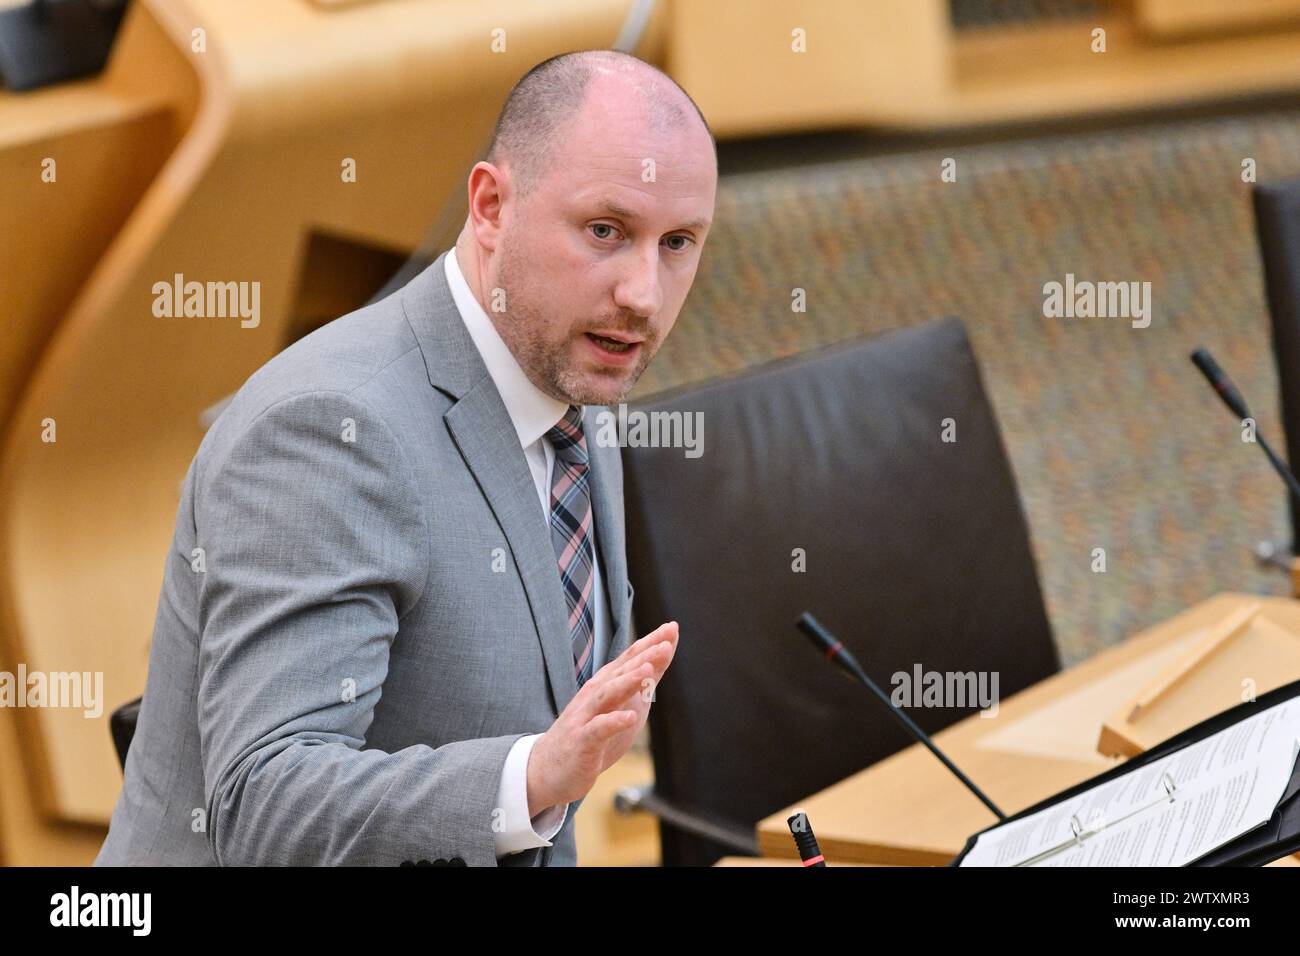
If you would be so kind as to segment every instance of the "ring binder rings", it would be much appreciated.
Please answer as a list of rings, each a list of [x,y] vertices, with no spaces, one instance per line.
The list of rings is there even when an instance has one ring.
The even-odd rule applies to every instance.
[[[959,867],[982,834],[1038,813],[1164,758],[1274,706],[1300,696],[1299,679],[1261,695],[1255,701],[1243,703],[1206,719],[1118,766],[1025,809],[969,837],[961,852],[948,865]],[[1291,776],[1271,817],[1264,825],[1239,836],[1186,865],[1201,867],[1224,866],[1260,866],[1300,850],[1300,759],[1291,769]],[[1167,796],[1134,812],[1144,812],[1178,797],[1177,785],[1171,777],[1167,783],[1162,779]],[[1091,836],[1081,829],[1079,834],[1051,850],[1058,852],[1076,845]]]
[[[1168,796],[1149,804],[1131,811],[1094,829],[1086,829],[1075,813],[1070,816],[1069,823],[1073,834],[1072,838],[1012,865],[1016,867],[1033,865],[1074,846],[1082,846],[1084,841],[1103,832],[1110,827],[1151,809],[1161,807],[1175,799],[1176,784],[1169,772],[1162,772],[1160,783]]]

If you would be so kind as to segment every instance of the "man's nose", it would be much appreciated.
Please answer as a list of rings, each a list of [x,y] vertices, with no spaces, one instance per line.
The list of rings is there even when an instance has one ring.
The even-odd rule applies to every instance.
[[[615,299],[618,306],[646,318],[652,317],[660,311],[662,303],[658,266],[658,249],[638,254],[630,263],[615,292]]]

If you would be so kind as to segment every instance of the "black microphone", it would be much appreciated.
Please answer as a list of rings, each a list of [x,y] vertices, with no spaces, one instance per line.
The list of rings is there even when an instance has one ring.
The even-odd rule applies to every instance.
[[[1206,349],[1198,348],[1190,354],[1191,360],[1203,374],[1231,411],[1240,419],[1252,418],[1241,394]],[[1255,438],[1277,472],[1287,485],[1297,504],[1300,505],[1300,483],[1286,463],[1274,451],[1256,427]]]
[[[787,824],[793,837],[801,859],[805,867],[825,867],[826,864],[806,814],[801,811],[788,817]]]
[[[1199,348],[1191,353],[1190,358],[1216,391],[1227,406],[1240,418],[1247,418],[1251,416],[1242,395],[1207,350]]]
[[[929,736],[900,708],[895,707],[886,694],[870,678],[840,641],[832,636],[810,613],[804,612],[796,625],[810,640],[819,651],[852,678],[866,685],[910,735],[925,746],[1000,820],[1005,820],[1006,816],[933,742]]]

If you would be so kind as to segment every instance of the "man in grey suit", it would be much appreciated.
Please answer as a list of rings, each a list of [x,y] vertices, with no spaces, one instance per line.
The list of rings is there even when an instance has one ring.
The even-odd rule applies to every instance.
[[[574,813],[600,773],[622,756],[644,725],[653,691],[676,651],[677,627],[672,621],[631,643],[631,585],[627,582],[620,451],[595,441],[597,408],[624,398],[671,329],[693,281],[713,212],[717,170],[713,136],[691,99],[661,72],[628,55],[587,50],[540,63],[515,86],[498,120],[492,150],[468,177],[469,214],[457,244],[396,294],[330,323],[291,346],[250,377],[205,437],[186,475],[157,613],[144,700],[111,827],[96,864],[575,864]]]

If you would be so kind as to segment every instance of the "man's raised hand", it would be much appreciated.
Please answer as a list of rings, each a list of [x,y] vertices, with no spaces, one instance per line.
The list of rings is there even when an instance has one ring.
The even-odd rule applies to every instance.
[[[591,788],[598,776],[628,750],[647,718],[654,691],[674,657],[678,638],[678,623],[668,622],[629,646],[615,659],[605,664],[586,681],[553,724],[534,744],[526,771],[530,817],[553,805],[580,800]]]

